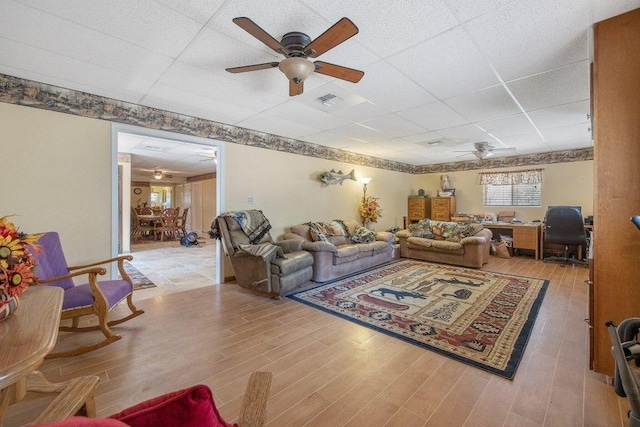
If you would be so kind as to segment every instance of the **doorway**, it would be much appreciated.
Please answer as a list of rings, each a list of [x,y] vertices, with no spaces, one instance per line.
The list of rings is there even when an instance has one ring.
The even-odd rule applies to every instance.
[[[189,229],[197,232],[202,238],[207,240],[206,248],[214,253],[215,263],[215,279],[212,283],[221,283],[224,276],[220,243],[201,234],[207,232],[211,221],[224,210],[224,144],[219,141],[126,125],[112,124],[112,162],[114,174],[112,190],[112,254],[135,252],[132,247],[129,231],[131,227],[131,209],[147,204],[151,207],[153,198],[160,209],[168,207],[173,208],[180,207],[182,212],[187,206],[193,208],[193,195],[190,187],[196,187],[200,190],[198,194],[200,202],[205,201],[205,210],[200,209],[196,212],[189,210]],[[116,277],[117,269],[113,268],[112,277]],[[196,229],[191,226],[196,226],[194,218],[199,218]],[[179,246],[179,241],[174,241],[174,246]]]

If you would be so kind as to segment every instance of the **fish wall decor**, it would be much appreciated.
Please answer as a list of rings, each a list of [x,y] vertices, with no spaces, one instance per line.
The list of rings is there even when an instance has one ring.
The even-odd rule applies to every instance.
[[[330,171],[321,173],[318,177],[319,180],[326,185],[338,184],[342,185],[343,181],[347,179],[356,180],[355,176],[355,172],[354,168],[349,174],[344,174],[341,170],[337,172],[333,169]]]

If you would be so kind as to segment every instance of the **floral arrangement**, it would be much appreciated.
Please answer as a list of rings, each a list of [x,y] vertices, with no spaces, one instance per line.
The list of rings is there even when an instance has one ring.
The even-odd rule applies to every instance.
[[[35,281],[34,271],[35,269],[35,261],[33,255],[26,249],[29,247],[36,249],[36,243],[41,235],[28,235],[21,233],[15,225],[9,221],[7,216],[0,218],[0,293],[4,292],[10,297],[14,297],[20,294],[31,284]]]
[[[371,222],[376,223],[378,219],[382,216],[382,208],[381,210],[378,200],[380,199],[369,196],[362,199],[360,202],[359,210],[361,219],[364,224]]]

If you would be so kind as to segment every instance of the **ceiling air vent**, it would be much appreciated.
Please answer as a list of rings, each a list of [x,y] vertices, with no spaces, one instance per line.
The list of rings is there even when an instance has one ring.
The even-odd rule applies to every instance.
[[[343,101],[343,99],[333,94],[327,94],[318,98],[317,99],[319,102],[328,107],[329,107],[333,106],[342,101]]]

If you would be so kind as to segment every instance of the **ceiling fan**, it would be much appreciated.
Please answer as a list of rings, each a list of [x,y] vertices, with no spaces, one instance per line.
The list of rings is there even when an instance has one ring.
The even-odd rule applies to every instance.
[[[342,66],[320,61],[311,62],[308,58],[315,58],[340,44],[358,33],[358,29],[352,21],[345,17],[340,20],[313,41],[307,34],[300,32],[290,32],[285,34],[279,42],[247,17],[238,17],[233,19],[233,22],[270,48],[286,57],[281,62],[273,62],[228,68],[225,70],[231,73],[240,73],[278,67],[286,76],[289,81],[289,95],[294,96],[302,94],[304,89],[304,81],[311,73],[316,72],[351,82],[356,83],[363,77],[364,72]]]
[[[478,159],[485,159],[492,156],[497,152],[511,152],[516,151],[516,147],[499,148],[497,149],[492,145],[485,141],[474,143],[475,150],[457,150],[453,152],[459,152],[468,153],[457,157],[461,157],[466,155],[471,154],[475,155]]]
[[[158,170],[154,170],[152,174],[153,178],[157,180],[159,180],[164,178],[169,179],[173,178],[173,175],[164,173],[162,171]]]

